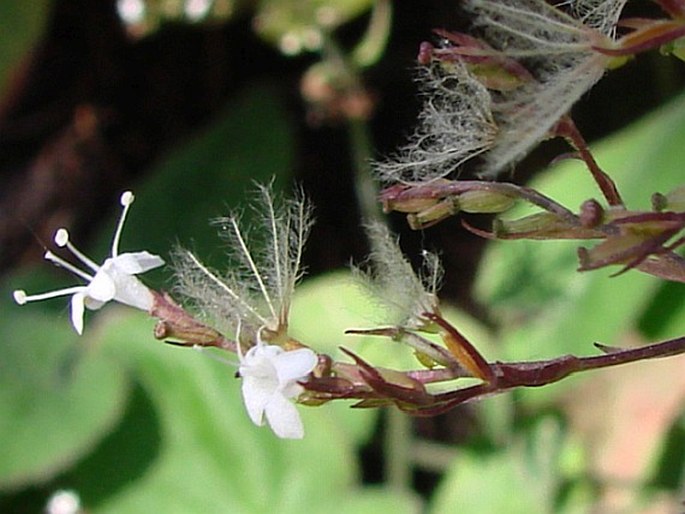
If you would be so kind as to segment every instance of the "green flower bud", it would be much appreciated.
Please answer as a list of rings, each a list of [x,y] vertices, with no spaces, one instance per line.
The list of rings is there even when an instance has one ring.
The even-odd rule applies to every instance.
[[[479,190],[470,190],[459,195],[458,200],[459,210],[470,213],[501,213],[511,208],[515,202],[515,198],[498,192]]]
[[[459,212],[459,207],[460,203],[456,197],[449,197],[428,208],[407,216],[409,226],[414,230],[418,230],[432,225]]]
[[[554,214],[547,212],[540,212],[514,220],[504,220],[498,219],[493,222],[493,233],[498,237],[517,235],[527,235],[530,237],[539,237],[556,235],[562,231],[568,231],[570,227],[564,223]]]

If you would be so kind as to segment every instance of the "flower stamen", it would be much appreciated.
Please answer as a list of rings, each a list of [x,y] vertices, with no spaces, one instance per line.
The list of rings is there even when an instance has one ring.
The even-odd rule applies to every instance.
[[[75,247],[71,242],[69,238],[69,234],[67,230],[63,228],[57,229],[54,239],[57,246],[62,248],[65,247],[84,264],[96,272],[101,268],[93,261]]]
[[[120,198],[120,203],[123,207],[123,209],[118,222],[113,239],[111,253],[112,257],[118,257],[118,249],[120,238],[128,211],[135,198],[131,191],[125,191]]]
[[[94,277],[83,271],[67,261],[61,258],[55,254],[49,251],[44,254],[45,259],[50,261],[54,264],[65,269],[82,278],[87,281],[91,281]],[[97,268],[95,271],[97,272]]]

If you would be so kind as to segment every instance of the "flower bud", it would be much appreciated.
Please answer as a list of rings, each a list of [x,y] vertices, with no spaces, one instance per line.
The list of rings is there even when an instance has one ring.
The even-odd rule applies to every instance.
[[[384,212],[390,212],[394,211],[408,213],[414,213],[428,209],[437,204],[441,200],[433,198],[411,198],[407,199],[398,200],[390,199],[383,199],[383,208]]]
[[[595,199],[586,200],[581,206],[580,213],[580,220],[583,227],[590,228],[596,227],[602,223],[604,216],[604,209]]]
[[[539,212],[534,214],[517,219],[509,220],[496,219],[493,223],[493,231],[496,237],[523,235],[535,237],[550,236],[555,235],[562,231],[568,230],[569,226],[561,221],[555,214],[548,212]]]
[[[671,211],[680,212],[685,211],[685,186],[680,186],[665,195],[658,193],[652,194],[652,206],[655,211]]]
[[[500,62],[484,62],[476,64],[470,64],[467,68],[487,89],[501,92],[514,91],[528,82],[530,75],[526,76],[504,67],[504,63]]]
[[[454,215],[459,212],[459,200],[455,197],[448,197],[423,210],[408,215],[407,220],[409,225],[413,230],[417,230],[431,226],[441,221],[446,218]]]
[[[639,251],[641,245],[645,242],[645,238],[635,234],[627,234],[620,237],[613,237],[606,240],[590,249],[582,247],[578,248],[578,256],[580,265],[579,270],[581,271],[595,269],[612,264],[624,263],[636,256]]]
[[[470,190],[459,195],[458,200],[459,210],[470,213],[501,213],[511,208],[514,204],[516,200],[511,196],[497,192],[482,190]]]

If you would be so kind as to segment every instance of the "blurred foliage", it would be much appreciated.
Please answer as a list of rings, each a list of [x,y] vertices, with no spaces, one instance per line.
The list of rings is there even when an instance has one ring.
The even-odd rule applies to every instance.
[[[267,428],[255,428],[245,414],[231,365],[187,349],[167,347],[151,338],[152,323],[140,314],[113,308],[89,321],[84,338],[72,336],[65,307],[33,305],[20,309],[10,304],[6,289],[3,309],[17,312],[2,321],[3,347],[0,430],[4,441],[0,470],[0,487],[8,493],[0,503],[11,511],[17,490],[42,483],[75,487],[91,512],[258,512],[279,504],[281,512],[323,512],[340,503],[349,512],[417,512],[418,498],[361,484],[358,449],[373,433],[377,412],[350,410],[346,404],[302,409],[307,434],[303,442],[278,441]],[[588,354],[596,337],[608,344],[620,343],[620,335],[637,329],[641,314],[660,298],[658,281],[633,272],[614,279],[601,272],[576,274],[571,244],[494,243],[482,270],[481,295],[505,321],[499,344],[488,343],[489,334],[463,314],[447,315],[491,358],[530,358],[574,352]],[[135,189],[138,197],[123,239],[125,248],[162,250],[177,238],[218,262],[221,250],[205,220],[242,201],[254,179],[286,174],[290,160],[287,124],[270,89],[257,87],[241,97],[214,126],[160,163],[150,179]],[[431,503],[430,513],[457,509],[472,512],[584,512],[596,493],[585,474],[588,466],[579,434],[537,409],[558,400],[561,391],[573,390],[575,380],[557,386],[484,401],[479,411],[490,450],[477,446],[455,457]],[[304,281],[294,298],[292,334],[321,351],[335,353],[342,344],[381,366],[407,368],[416,364],[409,350],[381,338],[344,336],[345,328],[371,326],[382,322],[383,313],[353,285],[346,271]],[[661,191],[677,180],[680,131],[685,130],[685,104],[682,100],[597,146],[598,159],[615,174],[628,202],[646,202],[640,180],[654,182]],[[556,166],[535,185],[571,206],[594,193],[580,166],[570,162]],[[682,291],[665,316],[658,337],[683,332],[685,314]],[[683,472],[683,459],[663,458],[654,471],[654,483],[671,487],[681,483],[671,475]],[[677,420],[672,428],[664,426],[665,448],[679,448],[683,439]],[[253,152],[261,124],[271,127],[273,136],[261,152]],[[512,415],[526,405],[531,422],[519,428]],[[522,269],[531,269],[525,282],[510,284]],[[103,468],[114,478],[106,482],[92,479]],[[645,172],[644,161],[659,164]],[[241,124],[249,113],[255,124]]]
[[[255,18],[255,30],[266,40],[275,45],[286,55],[293,55],[305,51],[317,51],[321,49],[324,41],[324,32],[329,32],[346,23],[368,10],[374,2],[371,0],[260,0]]]
[[[138,38],[147,36],[169,23],[213,23],[224,22],[237,16],[252,12],[255,32],[286,55],[294,55],[306,51],[313,52],[321,50],[324,40],[324,33],[332,31],[369,10],[373,4],[372,0],[194,0],[117,0],[118,13],[126,24],[129,35]]]
[[[11,30],[1,30],[0,35],[0,94],[4,94],[21,72],[22,63],[26,63],[31,51],[36,44],[44,28],[50,2],[46,0],[41,0],[34,2],[26,2],[11,0],[0,2],[0,17],[5,27],[12,27]]]
[[[90,512],[208,512],[220,510],[235,512],[269,512],[274,504],[283,512],[325,512],[332,502],[346,505],[349,512],[413,512],[417,501],[382,488],[361,488],[356,449],[371,436],[376,411],[352,411],[339,404],[305,412],[306,442],[281,442],[266,428],[257,430],[246,416],[232,366],[189,350],[167,347],[151,338],[152,323],[136,313],[111,311],[98,317],[99,324],[88,323],[86,336],[77,339],[70,331],[67,312],[33,305],[2,325],[3,340],[10,342],[3,363],[3,382],[3,440],[12,442],[6,446],[0,483],[5,492],[52,480],[76,486]],[[137,200],[122,240],[126,248],[167,248],[177,238],[216,261],[221,251],[219,241],[206,220],[237,206],[258,180],[285,174],[290,164],[289,144],[280,108],[268,89],[254,87],[213,127],[160,164],[149,180],[136,189]],[[92,480],[94,470],[109,469],[108,474],[126,474],[118,465],[134,462],[129,482]],[[71,360],[75,359],[67,382],[69,397],[50,382]],[[341,310],[357,311],[360,298],[350,289],[339,297]],[[135,462],[143,440],[159,450],[148,452],[148,462]],[[295,316],[292,324],[302,326],[307,339],[320,340]],[[106,228],[98,253],[105,253],[112,230]],[[257,136],[264,126],[270,126],[270,137],[266,142]],[[5,509],[17,508],[7,496]],[[325,281],[320,289],[330,292],[330,282]],[[30,422],[34,430],[17,429]],[[31,288],[42,289],[38,282],[32,280]],[[309,315],[299,306],[300,319]],[[47,349],[43,347],[47,333],[50,339]],[[142,404],[155,412],[140,410]]]
[[[557,422],[550,418],[545,418],[530,427],[526,434],[509,447],[488,455],[468,452],[455,459],[445,475],[431,505],[430,513],[455,512],[505,512],[513,514],[530,514],[555,512],[567,514],[585,512],[589,496],[586,484],[574,491],[571,500],[560,506],[558,491],[576,470],[567,463],[582,460],[582,449],[577,441],[570,439]]]
[[[15,489],[27,483],[39,482],[47,476],[69,467],[89,452],[98,441],[111,430],[121,416],[123,403],[127,393],[126,382],[118,365],[103,357],[97,349],[88,345],[76,347],[76,337],[67,323],[57,323],[39,311],[26,310],[4,318],[0,328],[3,358],[0,362],[0,439],[5,442],[0,447],[0,489]],[[13,310],[10,291],[3,288],[1,302],[4,313]]]

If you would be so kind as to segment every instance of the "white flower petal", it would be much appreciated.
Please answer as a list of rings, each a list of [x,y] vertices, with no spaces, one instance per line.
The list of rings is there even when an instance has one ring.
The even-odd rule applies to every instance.
[[[72,296],[71,301],[71,318],[72,324],[77,333],[81,335],[83,331],[84,319],[84,314],[85,308],[84,301],[85,297],[83,293],[77,292]]]
[[[93,298],[89,296],[85,296],[84,301],[85,307],[90,310],[98,310],[106,304],[108,302],[101,301]]]
[[[277,394],[272,396],[266,407],[265,412],[269,425],[276,435],[281,438],[294,439],[301,439],[304,435],[304,428],[298,411],[295,405],[280,394]]]
[[[261,344],[251,347],[242,358],[239,373],[243,379],[242,392],[247,411],[252,421],[259,426],[264,425],[265,417],[276,436],[283,438],[303,438],[304,430],[296,407],[289,399],[297,396],[302,392],[302,388],[297,382],[305,377],[317,364],[318,358],[315,352],[306,348],[290,351],[286,351],[275,345]]]
[[[107,302],[113,299],[116,293],[116,286],[114,281],[110,275],[106,271],[103,266],[96,274],[92,281],[87,285],[87,295],[96,300],[102,302]]]
[[[318,361],[317,354],[308,348],[301,348],[301,349],[290,351],[285,351],[274,357],[273,364],[278,375],[279,384],[284,384],[288,382],[295,382],[302,379],[313,370]]]
[[[165,264],[164,260],[160,257],[145,251],[140,252],[125,253],[111,259],[116,265],[118,269],[127,274],[139,274],[161,266]]]
[[[275,380],[270,381],[248,375],[243,375],[242,390],[243,400],[250,418],[256,425],[261,426],[264,424],[264,412],[268,403],[271,401],[275,393]]]

